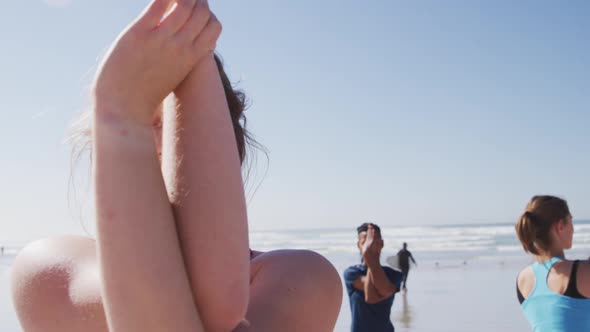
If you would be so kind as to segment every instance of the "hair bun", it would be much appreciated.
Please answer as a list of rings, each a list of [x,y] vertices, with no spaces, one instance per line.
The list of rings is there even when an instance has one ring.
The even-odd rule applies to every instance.
[[[529,219],[532,223],[537,224],[540,222],[544,222],[544,220],[534,213],[530,211],[524,211],[526,212],[522,215],[525,217]]]

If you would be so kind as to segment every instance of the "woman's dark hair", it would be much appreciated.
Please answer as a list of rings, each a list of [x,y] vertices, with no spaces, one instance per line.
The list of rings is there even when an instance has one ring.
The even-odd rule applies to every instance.
[[[215,59],[221,79],[229,108],[231,118],[241,163],[243,164],[246,158],[247,148],[246,150],[247,145],[259,146],[257,142],[250,135],[246,128],[246,118],[244,112],[246,108],[246,97],[243,91],[235,89],[224,70],[223,63],[220,57],[215,53]]]
[[[528,204],[524,213],[515,224],[515,229],[518,237],[525,251],[539,256],[539,249],[545,251],[549,250],[551,243],[550,233],[552,226],[562,220],[566,220],[570,213],[566,200],[553,196],[534,196]]]

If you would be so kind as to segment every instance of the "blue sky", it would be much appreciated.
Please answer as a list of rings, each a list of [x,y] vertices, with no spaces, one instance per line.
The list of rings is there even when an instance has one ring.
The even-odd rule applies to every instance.
[[[533,194],[548,193],[567,197],[575,218],[589,219],[590,119],[590,1],[368,1],[261,1],[211,0],[211,6],[225,27],[218,47],[231,77],[248,95],[252,105],[247,112],[249,128],[269,151],[268,167],[262,154],[249,184],[251,229],[351,227],[368,220],[384,225],[399,225],[512,222]],[[79,221],[80,204],[68,204],[70,165],[69,146],[63,142],[72,119],[88,105],[87,93],[98,59],[123,27],[142,10],[148,1],[21,0],[4,3],[1,27],[0,86],[2,173],[0,239],[25,240],[54,234],[83,232],[81,223],[93,228],[88,209]],[[89,166],[80,162],[76,174],[82,179]],[[81,181],[77,188],[79,200],[89,191]]]

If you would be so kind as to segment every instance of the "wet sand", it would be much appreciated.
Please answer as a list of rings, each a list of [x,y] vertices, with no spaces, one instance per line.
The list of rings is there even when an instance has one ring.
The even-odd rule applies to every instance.
[[[434,262],[425,262],[410,271],[406,292],[397,293],[393,305],[391,318],[397,332],[428,332],[432,331],[449,332],[524,331],[531,330],[522,313],[516,297],[515,288],[516,275],[527,262],[526,258],[507,264],[500,260],[475,264],[471,263],[441,264],[437,268]],[[335,331],[340,332],[348,332],[351,319],[348,298],[346,293]],[[339,271],[342,271],[349,265],[335,259],[331,259]]]

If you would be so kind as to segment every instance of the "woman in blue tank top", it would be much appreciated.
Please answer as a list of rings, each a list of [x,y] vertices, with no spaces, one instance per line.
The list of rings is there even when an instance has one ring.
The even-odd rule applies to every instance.
[[[570,260],[565,259],[564,250],[572,247],[573,229],[572,218],[566,201],[560,198],[552,196],[534,196],[528,204],[525,212],[516,223],[515,228],[519,239],[525,251],[534,255],[535,262],[521,271],[517,279],[517,295],[524,313],[533,330],[539,332],[553,332],[590,331],[590,272],[590,263]]]

